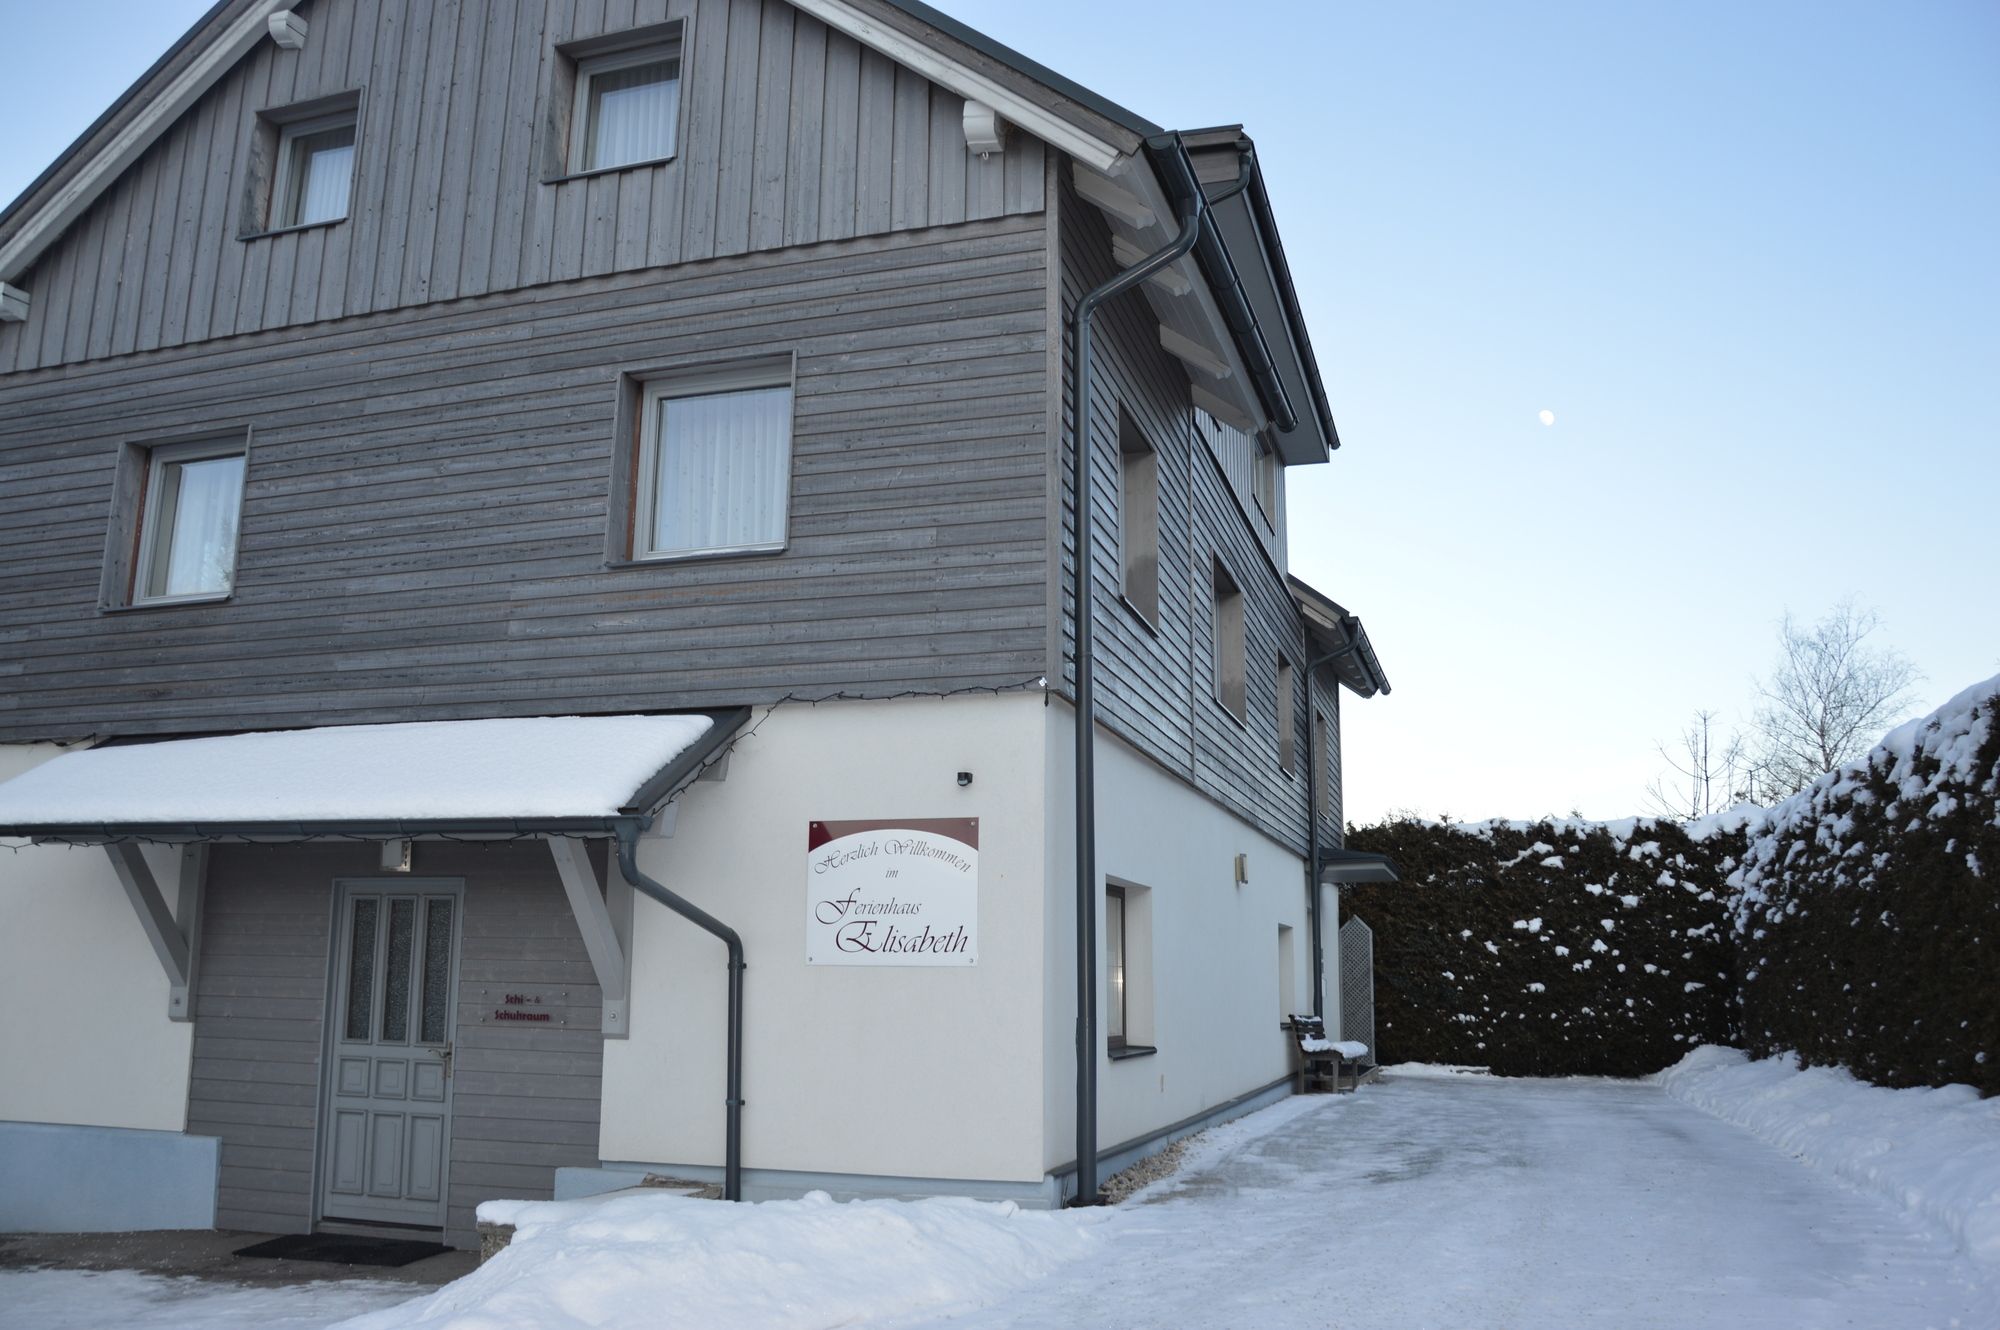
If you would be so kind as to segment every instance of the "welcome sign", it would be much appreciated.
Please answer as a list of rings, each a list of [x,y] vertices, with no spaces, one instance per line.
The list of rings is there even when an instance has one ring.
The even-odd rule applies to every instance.
[[[806,958],[812,964],[882,966],[959,966],[977,963],[978,818],[818,821],[808,824]]]

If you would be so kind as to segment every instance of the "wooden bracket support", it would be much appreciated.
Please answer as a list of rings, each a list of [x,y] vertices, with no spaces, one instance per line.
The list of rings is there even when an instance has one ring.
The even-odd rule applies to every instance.
[[[192,1020],[193,949],[188,938],[198,935],[198,921],[201,875],[205,868],[205,849],[191,846],[182,856],[179,889],[180,919],[170,910],[138,844],[122,842],[103,846],[168,979],[170,987],[168,1014],[171,1020],[184,1021]]]
[[[629,1025],[629,954],[584,841],[562,837],[548,837],[547,842],[573,912],[602,994],[601,1032],[605,1038],[626,1038]],[[630,899],[628,886],[622,909],[627,921],[626,935],[629,940]]]

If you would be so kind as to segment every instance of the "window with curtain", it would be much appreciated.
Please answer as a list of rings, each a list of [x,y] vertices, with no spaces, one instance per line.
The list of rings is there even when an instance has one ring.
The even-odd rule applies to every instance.
[[[644,397],[638,472],[639,490],[633,525],[633,558],[655,558],[783,549],[786,540],[791,471],[792,390],[789,383],[750,382],[721,385],[679,382],[649,388]]]
[[[281,173],[273,192],[274,209],[269,225],[274,229],[340,220],[348,215],[356,146],[356,123],[351,116],[328,120],[324,119],[285,127],[281,134],[278,152]]]
[[[679,91],[679,56],[675,47],[652,46],[578,61],[576,106],[573,112],[571,170],[578,172],[602,170],[671,158],[675,153]]]
[[[149,461],[135,600],[152,601],[227,595],[232,590],[246,458],[242,451],[210,448],[157,449]]]

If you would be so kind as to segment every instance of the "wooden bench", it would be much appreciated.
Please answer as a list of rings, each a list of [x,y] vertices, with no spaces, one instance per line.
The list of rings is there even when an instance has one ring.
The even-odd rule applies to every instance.
[[[1333,1041],[1327,1038],[1323,1019],[1316,1016],[1294,1014],[1288,1023],[1294,1035],[1300,1061],[1297,1077],[1297,1093],[1342,1093],[1343,1074],[1349,1072],[1347,1090],[1351,1092],[1359,1086],[1361,1062],[1369,1055],[1366,1046],[1356,1042]]]

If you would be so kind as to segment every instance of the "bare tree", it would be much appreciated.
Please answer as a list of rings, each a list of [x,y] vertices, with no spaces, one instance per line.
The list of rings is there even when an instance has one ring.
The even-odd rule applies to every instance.
[[[1761,769],[1772,796],[1783,798],[1802,789],[1822,775],[1858,759],[1911,704],[1910,689],[1923,676],[1895,650],[1868,645],[1867,639],[1880,627],[1879,615],[1845,600],[1810,628],[1799,625],[1788,612],[1780,628],[1780,650],[1772,675],[1756,684],[1763,701],[1756,714]]]
[[[1653,814],[1669,818],[1697,818],[1724,810],[1739,801],[1756,797],[1756,774],[1744,734],[1734,729],[1723,735],[1714,711],[1698,710],[1673,745],[1655,745],[1670,770],[1648,784],[1647,793]]]

